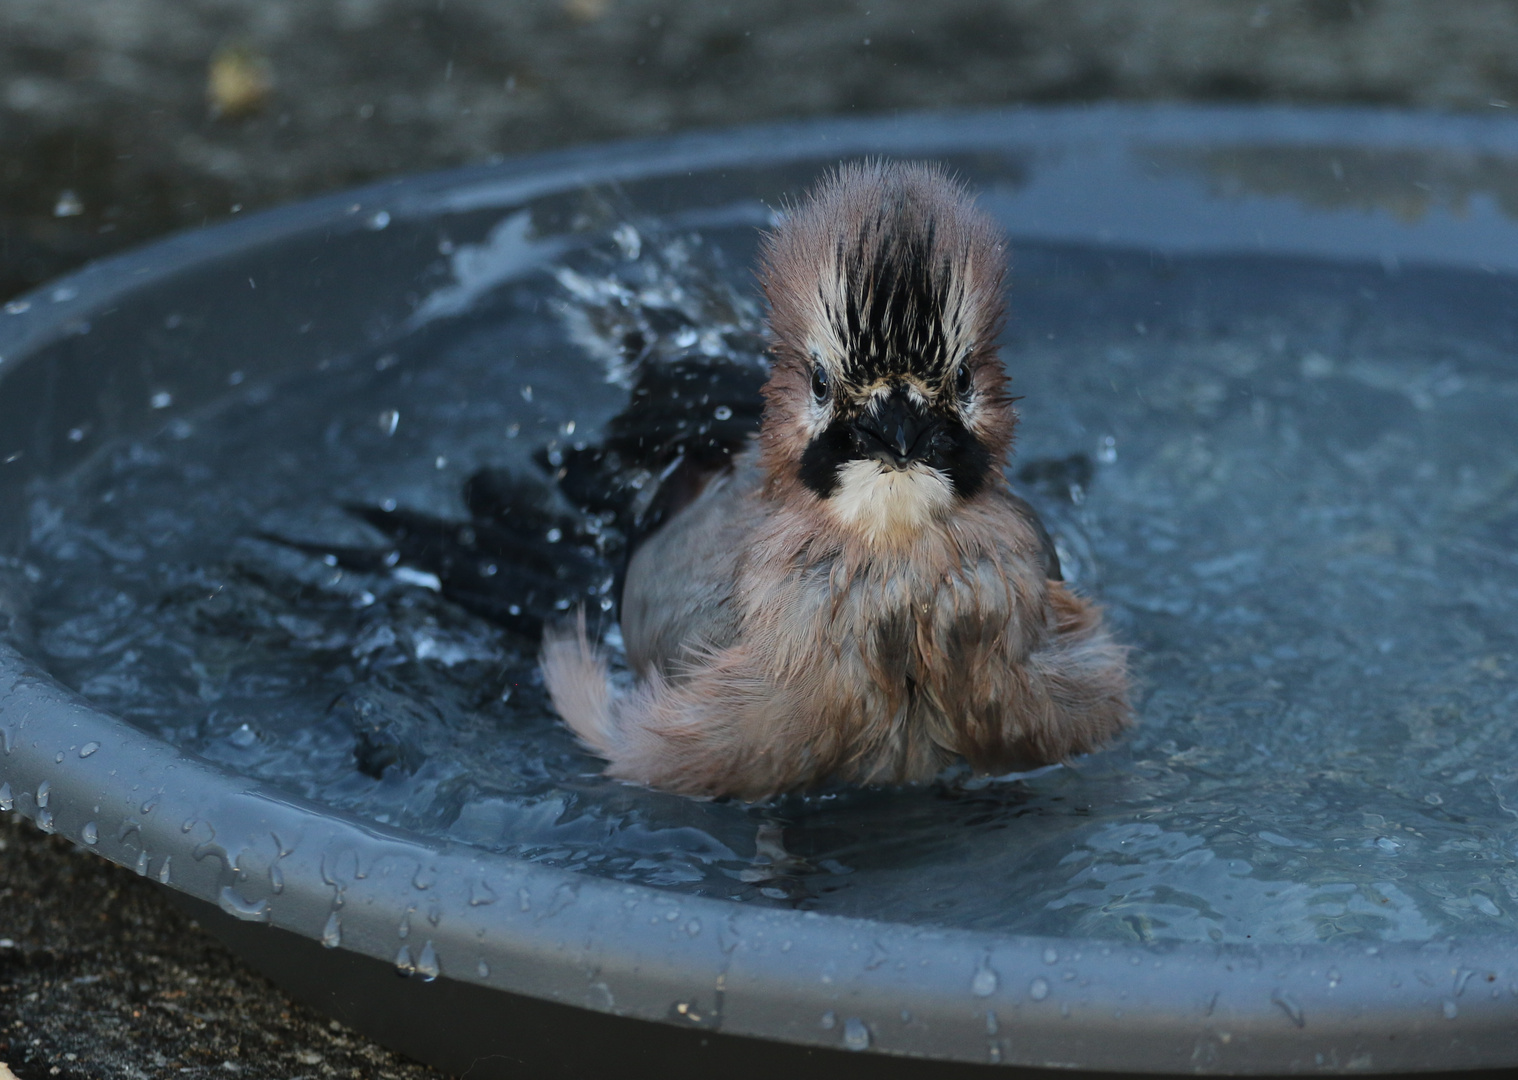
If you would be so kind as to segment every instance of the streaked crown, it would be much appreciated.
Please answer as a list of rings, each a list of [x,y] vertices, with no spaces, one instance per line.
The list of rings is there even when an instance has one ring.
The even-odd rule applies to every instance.
[[[764,438],[767,468],[791,468],[806,487],[825,500],[847,496],[850,481],[876,489],[887,480],[892,491],[932,495],[928,488],[910,488],[909,478],[940,483],[947,497],[969,498],[976,494],[1007,451],[1015,419],[995,345],[1002,321],[1006,244],[1000,229],[941,168],[930,165],[874,162],[844,166],[830,176],[765,239],[763,283],[771,307],[770,332],[775,368],[767,392]]]

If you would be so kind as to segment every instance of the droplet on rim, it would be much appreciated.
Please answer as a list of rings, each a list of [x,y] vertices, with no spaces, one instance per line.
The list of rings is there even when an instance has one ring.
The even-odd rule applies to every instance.
[[[995,970],[991,968],[988,961],[984,960],[973,976],[971,985],[972,993],[978,997],[988,997],[996,992],[999,985],[999,977]]]
[[[425,942],[416,962],[415,970],[426,981],[431,982],[440,975],[440,966],[432,941]]]

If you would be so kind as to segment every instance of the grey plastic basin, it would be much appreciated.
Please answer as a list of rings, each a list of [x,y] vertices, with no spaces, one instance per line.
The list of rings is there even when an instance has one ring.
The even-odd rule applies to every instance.
[[[256,967],[349,1024],[412,1056],[467,1076],[604,1075],[607,1068],[659,1068],[680,1075],[946,1075],[970,1065],[1172,1074],[1437,1071],[1518,1067],[1518,941],[1272,945],[1141,944],[952,930],[741,905],[593,878],[441,842],[333,811],[224,770],[103,713],[53,679],[30,644],[26,591],[13,573],[0,586],[0,802],[114,862],[162,882]],[[1484,162],[1477,196],[1518,180],[1518,130],[1508,120],[1329,111],[1101,107],[971,113],[796,125],[587,149],[380,184],[189,233],[89,267],[9,304],[0,315],[0,556],[20,553],[27,539],[29,492],[80,465],[86,452],[67,432],[88,423],[97,444],[141,435],[224,396],[230,371],[269,382],[407,333],[422,298],[437,288],[433,223],[475,237],[514,211],[613,181],[640,210],[688,221],[750,217],[840,158],[868,154],[949,159],[982,185],[1002,176],[992,203],[1017,239],[1176,254],[1253,252],[1405,268],[1518,273],[1518,225],[1500,213],[1386,212],[1447,162]],[[1350,154],[1381,187],[1346,194],[1324,162]],[[212,312],[170,346],[155,331],[170,310]],[[396,924],[422,902],[437,920],[398,942]],[[451,294],[458,303],[511,277],[508,265]],[[1207,161],[1255,162],[1242,187]],[[171,413],[151,404],[155,386],[177,387]],[[1069,968],[1080,978],[1051,992],[1052,972]],[[342,933],[334,948],[328,922],[340,905]]]

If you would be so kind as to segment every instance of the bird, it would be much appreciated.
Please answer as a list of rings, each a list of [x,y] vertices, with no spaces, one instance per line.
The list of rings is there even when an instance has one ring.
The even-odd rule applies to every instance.
[[[924,784],[958,761],[987,776],[1059,762],[1107,744],[1132,722],[1127,651],[1113,636],[1098,605],[1062,581],[1057,551],[1032,507],[1011,490],[1004,473],[1019,417],[997,346],[1006,315],[1007,238],[964,185],[936,164],[880,160],[841,164],[784,213],[761,241],[759,283],[767,305],[762,366],[738,365],[737,385],[763,384],[757,421],[693,448],[689,441],[666,444],[657,495],[635,523],[623,498],[624,565],[616,589],[629,680],[587,622],[583,601],[574,617],[544,619],[540,663],[551,706],[583,744],[606,762],[606,776],[686,796],[754,801],[830,783],[896,785]],[[645,364],[639,386],[670,379],[700,382],[704,368]],[[582,451],[577,465],[627,471],[626,457],[601,446]],[[621,431],[643,431],[622,449],[648,446],[634,394]]]

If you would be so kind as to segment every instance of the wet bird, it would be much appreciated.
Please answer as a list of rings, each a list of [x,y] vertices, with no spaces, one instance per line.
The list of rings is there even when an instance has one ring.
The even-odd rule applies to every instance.
[[[632,685],[613,676],[605,648],[590,636],[584,616],[546,631],[541,665],[553,706],[578,737],[608,763],[607,775],[686,795],[754,800],[834,779],[858,784],[923,782],[959,760],[988,775],[1063,760],[1110,741],[1130,720],[1125,654],[1104,625],[1100,609],[1062,582],[1053,546],[1033,510],[1010,490],[1002,472],[1018,421],[996,344],[1004,316],[1005,238],[960,184],[932,165],[869,163],[843,166],[825,180],[763,240],[761,281],[768,304],[768,372],[758,433],[716,443],[672,444],[660,469],[657,506],[624,523],[628,547],[619,614]],[[700,379],[700,368],[645,366],[640,380]],[[622,454],[594,447],[590,463],[622,468],[642,436]],[[638,431],[636,391],[623,428]]]

